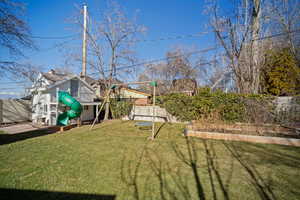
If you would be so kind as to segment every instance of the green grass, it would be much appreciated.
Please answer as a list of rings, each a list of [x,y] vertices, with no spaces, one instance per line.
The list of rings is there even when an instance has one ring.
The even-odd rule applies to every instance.
[[[113,195],[118,199],[204,199],[257,199],[298,199],[300,195],[300,148],[285,146],[235,142],[227,142],[212,140],[192,139],[185,139],[182,135],[183,125],[177,124],[166,124],[161,127],[157,137],[154,141],[146,140],[152,132],[145,130],[140,130],[134,126],[133,122],[110,121],[97,125],[93,131],[88,131],[88,125],[62,133],[25,137],[17,139],[1,137],[4,141],[0,147],[0,195],[13,195],[17,199],[24,199],[24,196],[36,199],[71,199],[67,197],[78,197],[73,199],[110,199],[96,195]],[[95,195],[82,197],[78,193]],[[15,189],[12,193],[8,188]],[[34,191],[45,191],[39,193]]]

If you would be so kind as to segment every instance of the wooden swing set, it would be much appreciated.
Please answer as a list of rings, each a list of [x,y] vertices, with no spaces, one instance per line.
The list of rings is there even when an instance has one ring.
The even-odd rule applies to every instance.
[[[143,81],[141,82],[132,82],[128,83],[116,84],[111,85],[108,91],[107,92],[98,112],[97,111],[97,115],[92,124],[89,130],[91,130],[93,129],[98,118],[105,104],[109,102],[110,97],[112,90],[116,88],[117,87],[128,85],[133,85],[148,84],[153,87],[153,99],[152,106],[153,110],[152,115],[152,133],[150,139],[152,139],[153,140],[155,136],[155,124],[156,110],[155,106],[156,98],[156,92],[157,82],[155,81]]]

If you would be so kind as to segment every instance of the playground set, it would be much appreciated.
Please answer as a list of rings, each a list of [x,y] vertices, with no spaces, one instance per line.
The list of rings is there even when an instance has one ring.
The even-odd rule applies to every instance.
[[[63,91],[58,91],[57,94],[57,99],[58,103],[61,103],[67,106],[68,110],[67,111],[62,113],[57,116],[57,125],[60,126],[68,126],[69,122],[69,120],[79,118],[82,112],[82,105],[73,97],[67,92]],[[97,110],[96,116],[89,130],[93,129],[103,108],[106,103],[109,103],[110,96],[112,91],[118,87],[130,85],[147,84],[148,84],[153,87],[153,103],[152,122],[151,124],[147,123],[139,123],[138,126],[147,126],[151,125],[152,129],[152,133],[150,139],[154,140],[155,134],[155,121],[156,111],[155,107],[157,82],[153,81],[145,81],[141,82],[134,82],[118,84],[114,84],[110,87],[105,96],[103,100],[99,105],[101,105],[99,110]]]
[[[58,91],[58,102],[63,104],[70,108],[68,111],[61,113],[63,114],[58,115],[57,121],[57,125],[63,126],[67,126],[69,122],[69,120],[74,119],[80,117],[82,110],[82,105],[73,97],[67,92],[62,91]]]

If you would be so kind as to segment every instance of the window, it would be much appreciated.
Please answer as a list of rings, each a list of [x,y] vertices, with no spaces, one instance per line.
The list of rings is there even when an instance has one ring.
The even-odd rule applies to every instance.
[[[72,79],[71,82],[71,96],[76,97],[78,97],[79,81],[77,79]]]
[[[89,106],[85,105],[84,108],[84,110],[88,110]]]

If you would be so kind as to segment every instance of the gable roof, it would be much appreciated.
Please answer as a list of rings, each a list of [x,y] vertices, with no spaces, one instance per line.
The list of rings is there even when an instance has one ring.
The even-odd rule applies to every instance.
[[[85,79],[82,78],[74,74],[70,73],[61,73],[56,71],[52,69],[50,71],[45,73],[41,73],[41,76],[45,78],[48,82],[50,84],[47,88],[47,89],[62,83],[65,81],[75,78],[75,77],[84,82],[89,88],[94,90],[93,86],[97,83],[97,80],[96,80],[89,76],[85,76]],[[52,85],[53,84],[55,85]]]
[[[143,95],[150,97],[151,95],[147,93],[143,92],[133,89],[128,88],[126,87],[122,87],[121,89],[129,91],[135,93]]]
[[[98,81],[93,78],[89,76],[85,76],[85,80],[88,84],[92,86],[93,85],[97,83],[97,82]]]
[[[52,69],[53,70],[49,70],[51,71],[45,73],[41,73],[43,77],[49,81],[51,82],[49,83],[53,83],[67,79],[74,76],[74,74],[68,73],[59,73]]]
[[[63,83],[72,79],[77,79],[85,84],[87,87],[88,88],[92,91],[94,92],[94,90],[91,86],[90,84],[89,84],[78,76],[75,75],[66,79],[60,80],[62,81],[57,81],[55,84],[51,85],[49,86],[51,87],[47,87],[46,90],[52,89],[53,88]]]

